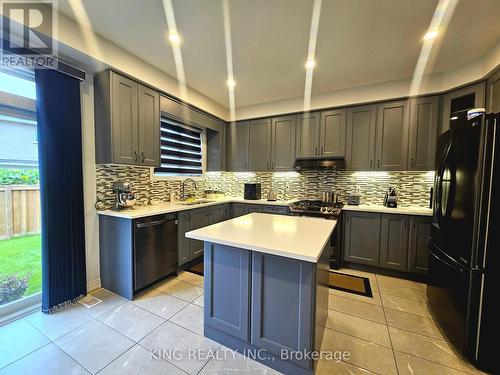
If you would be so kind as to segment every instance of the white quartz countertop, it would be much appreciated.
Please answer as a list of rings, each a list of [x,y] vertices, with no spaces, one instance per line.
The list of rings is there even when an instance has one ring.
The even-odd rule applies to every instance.
[[[413,207],[402,207],[392,208],[386,207],[382,205],[365,205],[346,205],[341,209],[344,211],[377,212],[377,213],[398,214],[409,215],[430,216],[434,215],[432,209],[415,206]]]
[[[317,262],[336,225],[336,221],[319,218],[277,215],[258,213],[252,213],[243,216],[195,230],[186,233],[186,237],[199,240],[280,256],[310,262]]]
[[[256,200],[246,200],[242,198],[237,198],[229,197],[231,198],[213,199],[209,199],[211,202],[192,205],[185,205],[175,202],[167,202],[154,205],[135,206],[130,209],[119,211],[115,211],[110,209],[106,210],[97,211],[98,215],[110,216],[129,219],[134,219],[162,214],[178,212],[181,211],[207,207],[224,203],[240,203],[265,205],[286,206],[297,200],[295,199],[289,200],[267,201],[266,199]]]

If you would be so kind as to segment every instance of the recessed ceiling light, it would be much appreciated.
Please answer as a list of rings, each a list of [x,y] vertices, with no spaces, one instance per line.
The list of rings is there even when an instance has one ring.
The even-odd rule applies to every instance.
[[[425,34],[423,40],[431,40],[437,37],[438,33],[438,32],[434,30],[435,31],[430,31]]]
[[[316,64],[315,60],[311,59],[307,61],[305,65],[306,68],[314,68]]]
[[[228,79],[227,82],[226,81],[228,87],[230,88],[234,88],[236,84],[236,82],[232,79]]]
[[[170,33],[169,35],[169,39],[171,42],[171,43],[176,45],[180,44],[180,36],[176,33]]]

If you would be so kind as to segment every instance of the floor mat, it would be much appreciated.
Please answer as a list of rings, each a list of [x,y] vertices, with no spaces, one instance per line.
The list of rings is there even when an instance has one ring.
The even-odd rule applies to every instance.
[[[360,295],[372,298],[373,297],[369,279],[363,277],[345,274],[333,271],[330,271],[329,278],[329,286],[330,288],[359,295]]]
[[[202,276],[204,276],[204,265],[203,261],[194,265],[188,269],[185,270],[188,272],[189,272]]]

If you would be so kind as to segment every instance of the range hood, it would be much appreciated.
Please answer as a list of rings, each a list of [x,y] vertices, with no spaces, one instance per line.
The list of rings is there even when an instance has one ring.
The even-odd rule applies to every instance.
[[[329,158],[327,159],[297,159],[294,164],[294,168],[297,170],[310,169],[322,169],[341,170],[345,170],[345,162],[344,158]]]

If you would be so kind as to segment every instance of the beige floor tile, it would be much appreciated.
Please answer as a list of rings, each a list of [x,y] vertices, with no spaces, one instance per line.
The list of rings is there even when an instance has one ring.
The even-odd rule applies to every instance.
[[[165,320],[170,318],[188,305],[188,302],[175,297],[157,290],[153,290],[149,292],[140,296],[140,297],[133,301],[133,303],[140,307],[164,318]]]
[[[449,343],[443,340],[432,338],[418,334],[398,329],[399,328],[389,327],[389,330],[393,347],[396,350],[405,353],[458,370],[469,372],[474,369],[472,366],[456,354]]]
[[[260,363],[224,346],[222,346],[217,351],[216,355],[207,363],[199,373],[199,375],[276,375],[280,375],[281,373],[265,365]]]
[[[404,287],[384,282],[379,282],[379,291],[381,294],[385,294],[389,295],[396,296],[408,299],[420,301],[427,301],[426,290],[411,288]]]
[[[195,285],[189,283],[174,279],[172,279],[161,285],[157,287],[158,290],[184,300],[188,302],[192,302],[201,295],[203,294],[203,289]]]
[[[314,375],[362,375],[375,374],[375,373],[355,366],[350,364],[343,361],[338,362],[334,360],[323,359],[318,361],[317,367]]]
[[[343,268],[336,271],[337,272],[353,275],[363,277],[369,278],[371,281],[372,279],[376,281],[376,274],[364,271],[357,270],[353,269],[345,268]]]
[[[194,332],[200,335],[203,335],[203,310],[202,308],[192,304],[190,304],[187,306],[178,313],[171,318],[170,321]]]
[[[399,297],[395,296],[381,294],[383,306],[385,308],[391,308],[396,310],[426,317],[433,318],[429,307],[426,301],[417,301]]]
[[[442,375],[462,375],[467,373],[460,371],[444,366],[416,357],[401,352],[395,351],[395,356],[399,373],[399,375],[413,375],[417,374]]]
[[[326,325],[327,327],[358,338],[364,339],[383,346],[391,347],[391,343],[386,325],[350,315],[334,310],[329,310]]]
[[[348,363],[380,374],[397,374],[396,366],[392,349],[382,346],[335,331],[326,328],[321,349],[323,351],[339,351],[349,355]]]
[[[385,319],[383,309],[382,307],[367,303],[358,301],[353,299],[346,298],[334,295],[330,295],[329,302],[329,309],[333,309],[339,311],[352,315],[377,322],[381,323],[385,323]]]
[[[103,301],[97,305],[92,307],[88,308],[80,304],[86,313],[94,317],[98,316],[114,309],[127,301],[123,298],[105,289],[100,289],[90,294]]]
[[[195,299],[192,303],[198,306],[203,308],[204,306],[204,295],[201,295],[201,296]]]
[[[377,282],[379,283],[383,283],[390,284],[403,287],[416,289],[421,290],[426,290],[426,285],[427,284],[414,281],[398,278],[381,275],[376,274]]]
[[[355,294],[338,290],[330,288],[328,289],[330,296],[338,296],[355,300],[375,305],[380,306],[382,306],[381,297],[380,299],[380,294],[376,292],[373,292],[373,297],[369,297]]]
[[[443,339],[443,334],[439,328],[437,322],[430,318],[413,314],[403,312],[388,308],[384,308],[386,320],[388,325],[432,337],[436,338]]]
[[[176,279],[201,287],[205,286],[204,285],[204,277],[190,272],[184,271],[179,274],[176,278]]]

